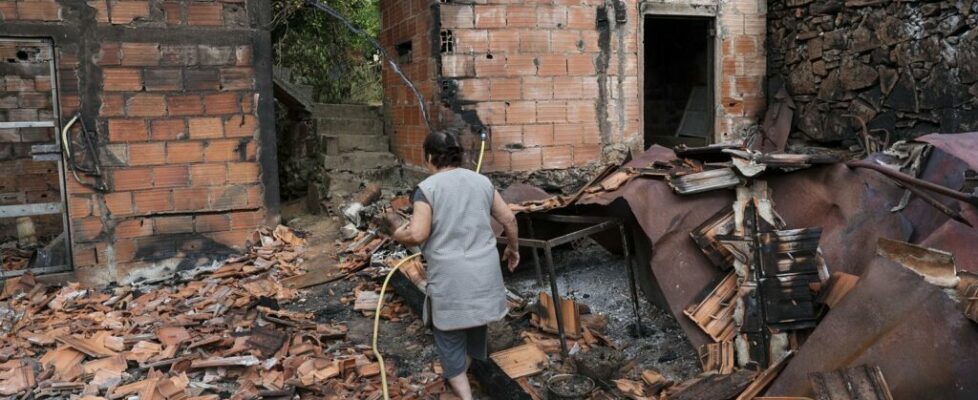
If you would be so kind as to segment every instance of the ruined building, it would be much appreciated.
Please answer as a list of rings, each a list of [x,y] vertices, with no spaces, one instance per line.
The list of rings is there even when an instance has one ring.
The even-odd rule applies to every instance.
[[[34,272],[58,272],[73,269],[78,279],[95,282],[121,281],[135,278],[142,271],[157,271],[186,262],[192,264],[243,246],[255,227],[276,216],[278,199],[274,157],[274,137],[270,82],[270,38],[266,29],[271,7],[267,1],[160,1],[0,0],[0,170],[0,242],[20,239],[27,246],[41,246],[43,266],[34,263]],[[4,249],[5,260],[17,260],[14,249]],[[19,274],[22,270],[5,272],[3,277]]]

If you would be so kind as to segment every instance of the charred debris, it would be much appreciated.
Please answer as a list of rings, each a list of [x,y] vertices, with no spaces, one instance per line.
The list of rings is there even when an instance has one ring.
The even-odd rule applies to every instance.
[[[978,359],[969,356],[978,346],[978,270],[976,184],[978,134],[924,136],[851,162],[833,153],[790,154],[761,152],[737,145],[668,149],[656,146],[622,165],[608,167],[577,192],[556,197],[528,185],[512,185],[503,194],[521,220],[524,269],[534,268],[539,290],[533,297],[510,293],[511,312],[503,323],[513,340],[492,341],[490,361],[474,363],[471,372],[492,397],[511,399],[580,398],[605,399],[880,399],[925,398],[969,399],[978,396]],[[412,251],[396,245],[375,229],[373,218],[390,208],[408,217],[411,205],[406,196],[384,196],[377,186],[369,186],[342,213],[349,224],[342,229],[336,264],[306,265],[302,235],[283,226],[256,231],[248,254],[148,281],[99,289],[53,283],[29,274],[4,282],[0,326],[4,335],[0,355],[0,395],[13,398],[146,399],[205,399],[380,398],[379,365],[370,347],[348,340],[346,321],[325,321],[287,307],[305,289],[343,280],[356,281],[353,293],[337,293],[354,312],[371,316],[379,296],[377,280]],[[702,374],[677,380],[622,353],[625,344],[611,338],[607,316],[555,284],[552,251],[565,243],[587,237],[625,258],[626,272],[630,288],[608,287],[607,291],[632,292],[636,335],[642,335],[641,307],[651,307],[640,295],[672,314],[698,353]],[[381,316],[385,320],[416,320],[426,282],[424,262],[418,258],[401,267]],[[393,399],[449,397],[436,362],[405,376],[392,361],[387,367]]]

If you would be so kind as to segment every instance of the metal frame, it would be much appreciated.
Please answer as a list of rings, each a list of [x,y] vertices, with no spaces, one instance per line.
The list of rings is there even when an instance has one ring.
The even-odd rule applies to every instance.
[[[619,219],[602,217],[542,214],[528,214],[526,220],[530,238],[518,238],[518,246],[532,249],[536,272],[538,285],[543,286],[542,271],[537,250],[543,249],[545,262],[547,266],[551,295],[556,306],[554,307],[562,355],[566,357],[568,352],[561,310],[559,306],[560,299],[552,253],[553,248],[565,244],[605,231],[617,228],[621,236],[623,253],[625,260],[637,332],[642,332],[642,329],[634,267],[634,261],[629,249],[628,239],[624,225]],[[550,239],[536,239],[533,228],[533,220],[572,224],[589,225],[581,229]],[[502,236],[496,238],[501,243],[506,243],[506,238]]]
[[[27,212],[36,212],[36,215],[55,214],[59,213],[62,215],[63,237],[65,244],[65,255],[66,263],[62,265],[11,271],[0,271],[0,280],[21,275],[27,272],[38,273],[53,273],[71,270],[73,262],[72,235],[67,205],[68,197],[65,170],[65,163],[62,157],[58,155],[57,159],[40,159],[34,161],[57,161],[60,189],[60,203],[57,210],[53,209],[51,203],[39,205],[19,205],[0,211],[0,215],[5,211],[11,215],[28,216]],[[58,63],[56,47],[53,38],[4,36],[0,38],[0,42],[8,42],[28,44],[34,44],[51,48],[51,58],[49,62],[49,75],[51,79],[51,105],[54,119],[49,121],[5,122],[0,128],[23,127],[49,127],[54,129],[54,145],[60,150],[62,144],[60,130],[62,125],[58,89],[60,85],[57,72]]]

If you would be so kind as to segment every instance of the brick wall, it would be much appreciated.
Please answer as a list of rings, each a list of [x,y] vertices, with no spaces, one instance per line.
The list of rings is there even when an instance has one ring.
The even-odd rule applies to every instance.
[[[486,171],[517,171],[575,167],[598,161],[613,151],[642,148],[642,136],[639,46],[641,19],[639,2],[631,0],[617,4],[626,17],[625,23],[616,22],[616,2],[597,0],[531,0],[517,3],[509,0],[454,1],[449,3],[381,1],[383,32],[404,32],[434,44],[437,71],[416,75],[423,85],[433,82],[443,106],[436,122],[440,126],[464,125],[469,128],[488,127],[492,146],[487,155]],[[714,7],[718,28],[717,106],[715,123],[716,140],[725,140],[742,128],[755,122],[765,106],[762,85],[764,74],[764,26],[766,7],[763,1],[737,0],[728,2],[703,1],[698,5]],[[392,119],[395,152],[409,163],[417,164],[420,140],[413,126],[401,126],[402,117]],[[413,20],[403,29],[398,21],[404,4],[410,4]],[[385,74],[386,92],[398,93],[401,86]],[[399,35],[382,35],[383,43],[393,52]],[[452,48],[447,50],[442,43],[450,40]],[[426,11],[438,19],[422,17]]]
[[[269,37],[259,26],[267,22],[269,11],[266,2],[237,0],[209,1],[29,1],[0,1],[0,36],[46,36],[54,39],[57,57],[62,122],[79,112],[85,125],[96,131],[107,193],[97,193],[68,178],[68,200],[75,269],[79,276],[102,281],[126,278],[126,274],[216,254],[230,252],[244,245],[255,227],[275,216],[277,192],[271,107]],[[82,175],[85,181],[96,182],[93,177]]]

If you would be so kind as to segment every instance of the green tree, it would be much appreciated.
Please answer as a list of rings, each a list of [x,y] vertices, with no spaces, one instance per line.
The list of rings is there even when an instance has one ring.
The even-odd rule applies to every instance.
[[[274,61],[277,65],[289,68],[302,83],[313,86],[315,99],[320,102],[331,103],[379,103],[382,95],[381,76],[381,60],[378,53],[365,38],[350,31],[339,21],[324,12],[306,5],[303,0],[274,0],[273,7],[275,15],[272,31],[274,46]],[[322,0],[325,4],[345,15],[354,24],[376,38],[380,28],[380,21],[378,0]]]

